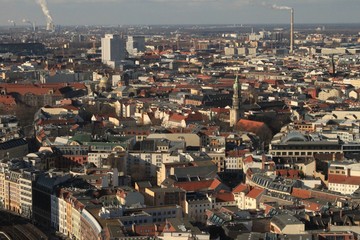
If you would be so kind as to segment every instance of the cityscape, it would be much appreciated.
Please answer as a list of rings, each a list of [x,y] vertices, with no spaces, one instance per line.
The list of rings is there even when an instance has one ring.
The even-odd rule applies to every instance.
[[[81,1],[6,1],[0,0],[4,10],[0,17],[0,240],[259,240],[358,240],[360,236],[360,22],[354,15],[360,4],[352,0],[348,2],[315,0],[300,2],[293,1],[197,0]],[[119,15],[133,15],[134,19],[108,13],[91,16],[92,8],[116,8],[120,6]],[[231,23],[235,8],[239,8],[239,21]],[[144,15],[135,5],[141,5],[150,13]],[[345,5],[341,13],[332,16],[340,5]],[[27,15],[22,12],[24,7],[30,9]],[[67,5],[70,12],[60,12]],[[178,20],[183,10],[188,12]],[[73,11],[78,11],[78,15],[68,15]]]

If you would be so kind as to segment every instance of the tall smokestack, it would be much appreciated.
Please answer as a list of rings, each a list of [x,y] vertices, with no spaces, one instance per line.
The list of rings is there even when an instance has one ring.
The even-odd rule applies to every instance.
[[[46,29],[50,31],[53,31],[54,29],[53,19],[48,8],[47,1],[45,0],[37,0],[37,2],[40,6],[43,13],[46,18]]]
[[[53,22],[48,22],[46,26],[46,30],[49,31],[54,31],[55,27],[54,29],[54,25]]]
[[[290,7],[286,6],[279,6],[275,4],[274,3],[271,7],[274,9],[281,10],[290,10],[291,19],[290,26],[290,53],[293,53],[294,47],[294,9]]]
[[[291,15],[290,30],[290,53],[292,54],[294,50],[294,10],[295,9],[291,8]]]

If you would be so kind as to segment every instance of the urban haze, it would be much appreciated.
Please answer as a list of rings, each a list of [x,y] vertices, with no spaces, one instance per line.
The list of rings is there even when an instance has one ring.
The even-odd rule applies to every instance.
[[[276,0],[270,1],[240,0],[0,0],[0,239],[13,240],[243,240],[325,240],[329,239],[360,240],[360,39],[359,0]]]

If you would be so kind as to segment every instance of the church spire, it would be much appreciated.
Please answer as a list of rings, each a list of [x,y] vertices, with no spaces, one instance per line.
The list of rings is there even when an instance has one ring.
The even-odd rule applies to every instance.
[[[239,100],[240,102],[241,94],[241,86],[239,80],[238,75],[237,73],[236,77],[233,87],[234,94],[233,95],[233,108],[235,109],[239,109],[240,104]]]
[[[240,118],[241,96],[241,86],[238,75],[237,73],[236,76],[233,87],[233,101],[232,108],[230,111],[230,125],[231,127],[236,125]]]

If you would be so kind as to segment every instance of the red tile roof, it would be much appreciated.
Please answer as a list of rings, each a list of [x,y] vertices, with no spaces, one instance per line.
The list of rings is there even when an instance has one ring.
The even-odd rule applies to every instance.
[[[227,157],[243,157],[245,154],[250,152],[249,149],[244,149],[246,150],[234,150],[230,151],[227,153]]]
[[[215,195],[216,197],[217,202],[229,202],[234,201],[234,195],[230,192],[221,191],[219,192]]]
[[[265,207],[265,211],[264,212],[266,215],[270,213],[269,212],[273,209],[275,208],[271,205],[266,203],[263,203],[263,204]]]
[[[303,205],[304,205],[306,210],[312,211],[317,212],[315,211],[320,211],[323,206],[324,205],[316,202],[304,200],[302,200]]]
[[[69,83],[69,86],[73,87],[75,89],[79,89],[86,90],[87,88],[85,84],[81,83]]]
[[[49,87],[45,85],[24,84],[0,84],[0,88],[5,88],[5,89],[8,94],[11,93],[17,93],[21,95],[24,95],[30,93],[30,94],[39,95],[52,94],[57,95],[62,94],[57,90],[63,87],[63,85],[61,84],[54,85],[53,87]]]
[[[209,80],[213,77],[206,75],[198,74],[196,77],[199,79],[205,80]]]
[[[156,224],[150,223],[152,224],[147,224],[135,225],[133,226],[133,230],[137,235],[144,236],[158,236],[164,230],[165,224],[166,223]]]
[[[246,163],[250,163],[254,162],[254,159],[252,155],[251,155],[247,156],[247,157],[243,159],[243,163],[246,164]]]
[[[297,188],[293,188],[291,195],[295,197],[301,198],[303,199],[310,198],[311,196],[311,192],[309,190]]]
[[[16,101],[15,100],[12,96],[0,95],[0,104],[4,105],[13,106],[11,105],[16,105]]]
[[[331,183],[347,184],[352,185],[360,185],[360,177],[348,176],[332,174],[329,174],[328,177],[328,182]]]
[[[213,190],[215,190],[221,183],[221,181],[215,178],[212,182],[209,188]]]
[[[263,122],[253,121],[251,120],[241,119],[236,125],[239,129],[245,131],[254,133],[258,133],[261,129],[262,128],[267,125]]]
[[[169,121],[180,122],[184,120],[185,120],[186,117],[180,114],[176,113],[175,113],[171,115],[169,119]]]
[[[295,179],[299,179],[300,175],[300,174],[299,170],[287,169],[280,169],[282,170],[278,170],[277,169],[276,174],[286,178]]]
[[[211,111],[218,114],[223,113],[229,113],[230,111],[230,109],[222,108],[211,108]]]
[[[75,130],[79,128],[81,126],[77,124],[76,124],[72,126],[70,130]]]
[[[172,114],[169,119],[169,121],[180,122],[184,120],[188,122],[193,122],[202,121],[203,119],[203,118],[202,114],[198,112],[193,112],[195,113],[190,113],[189,115],[185,116],[181,114],[177,113]]]
[[[262,195],[263,194],[265,190],[260,188],[253,188],[246,196],[246,197],[255,199]]]
[[[177,187],[189,192],[195,191],[208,190],[214,190],[222,183],[217,179],[212,179],[210,180],[195,181],[189,182],[178,182],[174,183],[174,187]]]
[[[7,93],[19,93],[20,95],[24,95],[28,93],[33,93],[31,94],[39,95],[50,94],[50,92],[54,95],[61,95],[60,89],[66,87],[71,87],[75,89],[80,89],[85,90],[87,89],[84,83],[59,83],[37,84],[14,84],[6,83],[4,84],[0,84],[0,88],[5,88]]]
[[[186,121],[201,121],[203,120],[203,116],[202,114],[198,112],[195,112],[190,114],[186,117]]]
[[[42,88],[27,86],[29,87],[21,88],[7,88],[7,92],[10,93],[17,93],[21,95],[31,94],[38,95],[52,94],[53,93],[53,89],[49,88]]]
[[[231,191],[234,193],[246,192],[250,190],[248,189],[250,189],[248,185],[242,183],[238,185]]]

